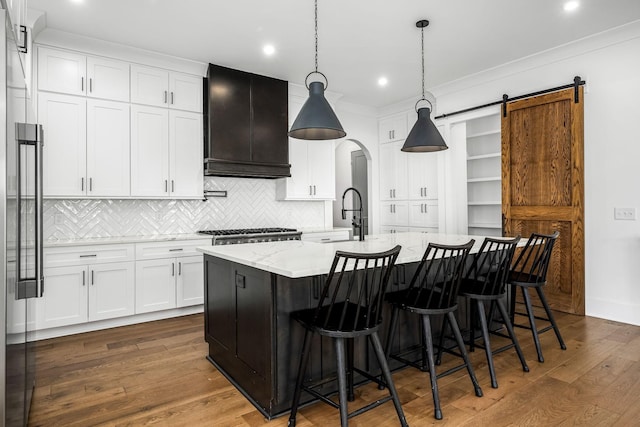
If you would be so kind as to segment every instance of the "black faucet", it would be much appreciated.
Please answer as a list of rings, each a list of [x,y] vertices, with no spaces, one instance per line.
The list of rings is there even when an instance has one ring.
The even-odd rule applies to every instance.
[[[348,187],[344,192],[342,196],[342,219],[346,220],[346,212],[350,211],[353,212],[358,212],[358,219],[356,222],[356,215],[353,216],[352,224],[354,228],[357,228],[359,232],[359,240],[364,242],[364,231],[362,213],[362,198],[360,193],[357,189],[353,187]],[[358,197],[359,203],[359,209],[345,209],[344,205],[345,199],[345,195],[350,191],[354,191]]]

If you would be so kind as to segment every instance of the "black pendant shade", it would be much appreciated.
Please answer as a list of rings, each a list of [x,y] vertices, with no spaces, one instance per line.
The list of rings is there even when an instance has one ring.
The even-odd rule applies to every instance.
[[[309,83],[309,97],[298,114],[288,134],[290,137],[305,140],[323,140],[338,139],[347,135],[336,115],[326,99],[324,95],[324,84],[319,81]]]
[[[431,152],[445,150],[448,148],[440,133],[430,118],[430,109],[426,107],[421,107],[417,111],[418,118],[411,130],[401,150],[405,152]]]

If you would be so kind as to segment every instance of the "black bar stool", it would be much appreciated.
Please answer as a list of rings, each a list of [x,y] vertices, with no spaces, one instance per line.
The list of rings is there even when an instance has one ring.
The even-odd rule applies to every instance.
[[[543,287],[547,282],[547,272],[552,251],[560,232],[556,231],[551,235],[532,233],[528,240],[526,245],[517,258],[511,269],[508,281],[511,285],[511,313],[513,326],[531,330],[536,349],[539,362],[544,362],[539,338],[539,334],[553,329],[561,348],[565,351],[566,347],[545,296]],[[542,304],[547,317],[535,316],[528,288],[535,288]],[[526,310],[526,313],[516,312],[515,307],[516,288],[521,288]],[[529,326],[516,324],[513,320],[515,314],[529,317]],[[536,326],[535,319],[546,321],[551,324],[538,330]]]
[[[498,239],[486,237],[479,252],[475,255],[472,263],[462,283],[460,294],[470,299],[471,326],[470,347],[472,352],[476,339],[474,326],[475,320],[474,311],[479,319],[482,333],[483,343],[482,347],[485,351],[493,389],[498,387],[492,355],[514,347],[525,372],[529,371],[520,346],[513,329],[510,316],[507,311],[504,300],[506,293],[506,283],[517,244],[521,236],[511,239]],[[490,333],[505,336],[498,332],[490,331],[488,321],[485,310],[485,304],[488,300],[492,307],[497,307],[507,331],[512,343],[492,351],[489,337]],[[492,309],[489,314],[494,314]]]
[[[454,313],[457,309],[458,293],[462,275],[469,252],[475,241],[471,239],[466,245],[444,245],[429,243],[427,248],[407,289],[389,293],[386,299],[392,306],[392,314],[386,344],[386,355],[423,371],[429,371],[434,404],[435,419],[442,419],[437,379],[466,367],[477,397],[482,396],[482,391],[479,385],[468,357],[462,337]],[[431,316],[446,315],[456,339],[460,354],[464,360],[464,364],[436,375],[434,357],[434,349],[431,328]],[[420,315],[423,335],[420,363],[406,359],[403,354],[390,354],[398,317],[399,310],[403,310]]]
[[[322,401],[340,410],[341,427],[347,426],[349,418],[374,408],[392,399],[402,426],[408,426],[385,358],[378,334],[378,330],[382,321],[382,311],[385,294],[391,272],[401,248],[399,245],[388,251],[368,254],[337,251],[318,303],[317,308],[295,312],[291,315],[306,328],[289,422],[288,426],[295,426],[297,411],[303,389]],[[345,340],[351,343],[355,337],[367,336],[372,345],[386,382],[391,395],[348,414],[347,399],[348,391],[352,390],[353,378],[353,367],[351,363],[345,363]],[[333,338],[337,361],[337,374],[339,393],[339,405],[310,386],[305,386],[304,379],[309,359],[312,335],[316,333]],[[347,369],[349,373],[349,382],[347,378]]]

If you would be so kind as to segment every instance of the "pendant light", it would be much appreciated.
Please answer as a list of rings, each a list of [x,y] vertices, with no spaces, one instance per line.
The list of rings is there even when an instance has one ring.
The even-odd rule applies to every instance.
[[[305,85],[309,91],[309,97],[298,114],[288,134],[290,137],[305,140],[323,140],[338,139],[347,135],[333,110],[324,96],[324,92],[328,85],[328,80],[324,74],[318,71],[318,11],[317,0],[315,0],[315,70],[308,74],[305,80]],[[317,74],[323,77],[326,82],[326,86],[322,81],[315,81],[307,84],[308,79],[312,74]]]
[[[430,114],[432,106],[431,102],[425,98],[425,71],[424,48],[424,28],[429,25],[429,20],[421,20],[416,23],[416,27],[421,28],[422,42],[422,98],[417,101],[415,106],[418,117],[416,122],[410,132],[401,150],[405,152],[431,152],[449,149],[440,133],[430,118]],[[422,101],[428,102],[431,108],[425,106],[418,108],[418,104]]]

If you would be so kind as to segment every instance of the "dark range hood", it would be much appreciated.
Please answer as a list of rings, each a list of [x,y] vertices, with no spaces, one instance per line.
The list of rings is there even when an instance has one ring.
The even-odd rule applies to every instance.
[[[209,64],[207,76],[204,80],[204,136],[205,175],[265,178],[290,177],[290,166],[288,156],[288,82],[215,65]]]

